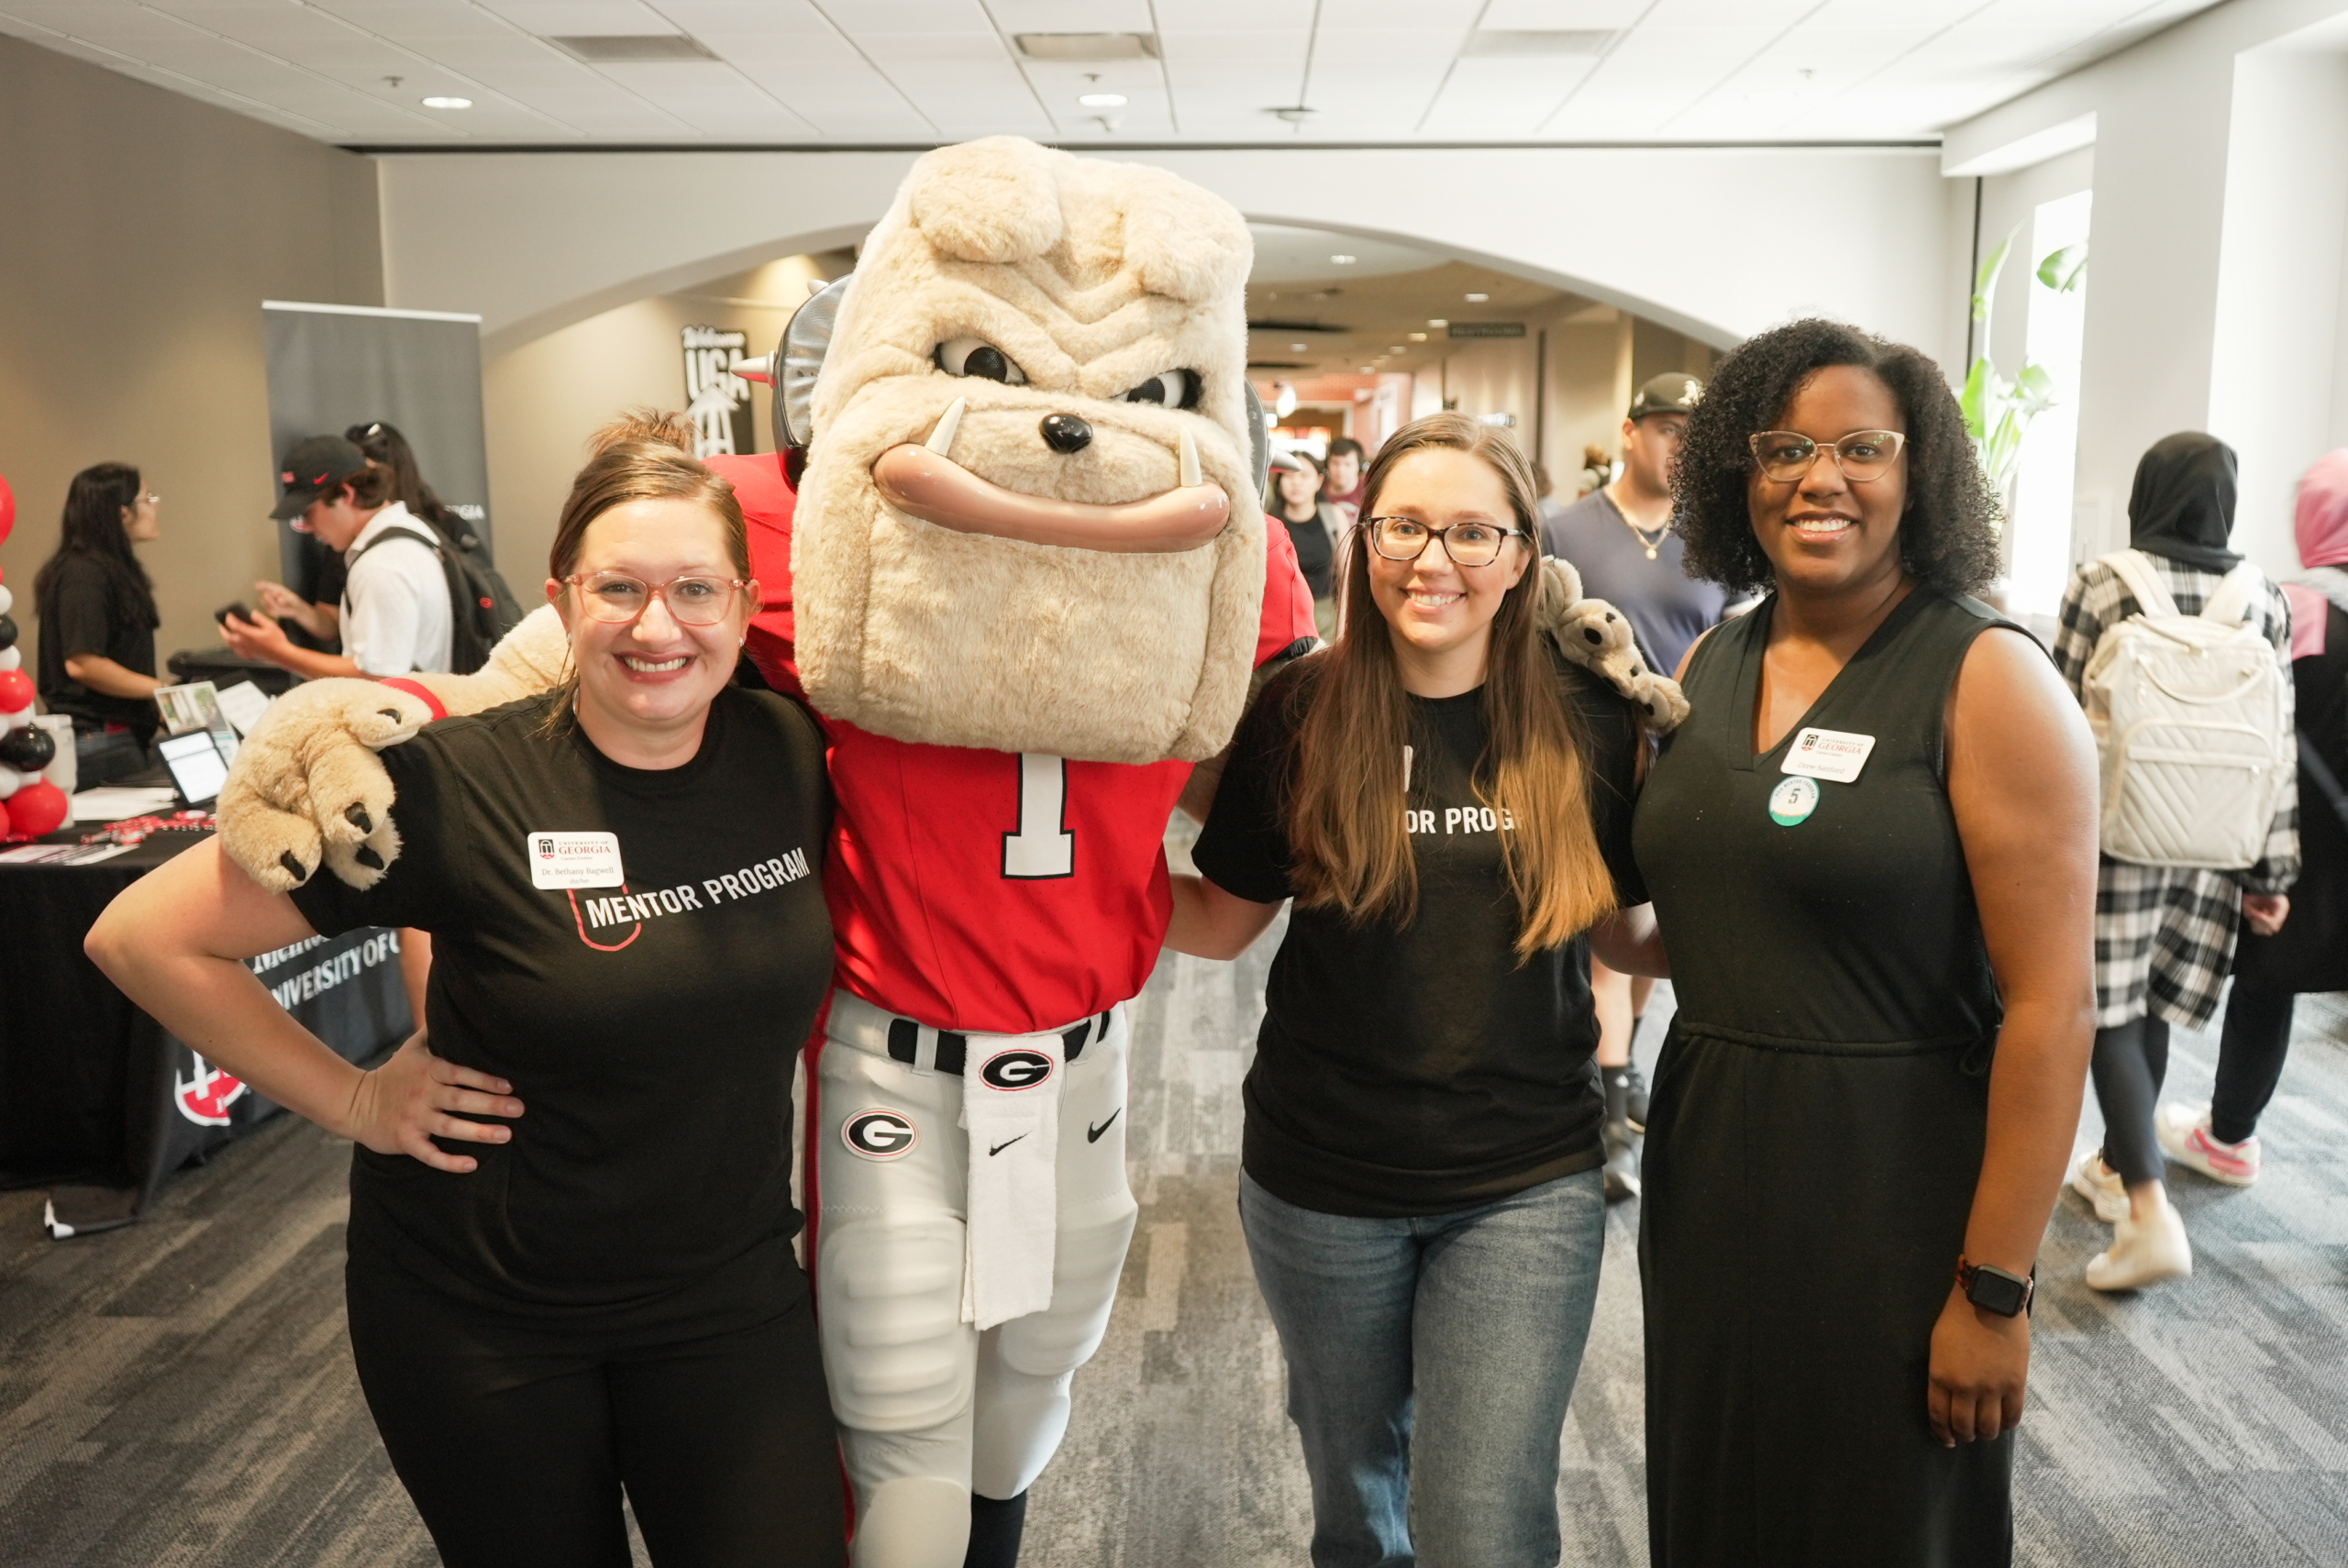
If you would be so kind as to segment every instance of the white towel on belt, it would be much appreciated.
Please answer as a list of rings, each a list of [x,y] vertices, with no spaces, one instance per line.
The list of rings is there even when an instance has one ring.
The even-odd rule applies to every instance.
[[[962,1319],[981,1330],[1048,1308],[1052,1297],[1057,1222],[1056,1175],[1060,1098],[1065,1073],[1064,1041],[1057,1034],[1010,1036],[969,1035],[961,1116],[969,1138]]]

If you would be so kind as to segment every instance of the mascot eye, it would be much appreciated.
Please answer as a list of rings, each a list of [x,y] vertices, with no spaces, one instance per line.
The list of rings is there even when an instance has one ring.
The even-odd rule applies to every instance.
[[[943,342],[934,352],[936,365],[950,375],[977,377],[1013,385],[1026,384],[1026,376],[1002,350],[976,337],[963,337]]]
[[[1197,407],[1202,390],[1201,380],[1197,372],[1187,370],[1176,370],[1161,373],[1124,394],[1124,401],[1160,404],[1167,407],[1191,409]]]

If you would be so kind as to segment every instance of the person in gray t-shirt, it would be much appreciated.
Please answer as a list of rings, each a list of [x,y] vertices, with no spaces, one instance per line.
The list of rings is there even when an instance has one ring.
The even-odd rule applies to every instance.
[[[1689,415],[1703,389],[1696,377],[1669,371],[1642,385],[1623,425],[1623,473],[1546,520],[1543,529],[1545,546],[1579,572],[1586,594],[1607,601],[1623,613],[1651,668],[1670,675],[1696,639],[1723,618],[1727,595],[1718,585],[1688,578],[1682,567],[1683,543],[1671,527],[1670,472]],[[1592,960],[1592,985],[1602,1035],[1597,1056],[1606,1091],[1606,1183],[1609,1200],[1620,1201],[1639,1193],[1637,1135],[1645,1132],[1645,1087],[1631,1056],[1631,1045],[1654,983],[1619,974]]]
[[[1670,528],[1669,469],[1701,383],[1682,372],[1669,372],[1643,385],[1623,426],[1623,464],[1621,477],[1578,499],[1545,524],[1547,549],[1571,563],[1581,576],[1585,593],[1605,600],[1625,613],[1642,650],[1659,672],[1669,676],[1698,635],[1722,618],[1727,595],[1718,586],[1689,578],[1681,568],[1683,543]]]

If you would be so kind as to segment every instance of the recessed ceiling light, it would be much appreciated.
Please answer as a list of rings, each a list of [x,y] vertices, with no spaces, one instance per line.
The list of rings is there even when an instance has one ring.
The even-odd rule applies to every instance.
[[[1487,293],[1476,292],[1466,293],[1465,297],[1467,303],[1477,304],[1487,303],[1490,297]]]
[[[1308,351],[1308,344],[1301,342],[1296,342],[1290,344],[1290,351],[1300,353]]]
[[[1390,346],[1388,352],[1389,355],[1398,355],[1406,351],[1401,346]]]
[[[471,99],[459,96],[436,95],[424,97],[421,104],[427,108],[442,110],[463,110],[473,106]]]
[[[1090,93],[1079,96],[1078,103],[1082,106],[1090,108],[1110,108],[1124,106],[1128,101],[1124,94],[1113,93]]]
[[[1331,264],[1345,266],[1356,264],[1357,259],[1356,256],[1348,254],[1340,253],[1330,256]]]
[[[1449,324],[1447,318],[1429,318],[1427,325],[1431,328],[1446,328]]]
[[[1426,332],[1412,332],[1408,335],[1409,341],[1415,343],[1427,341],[1427,336]]]

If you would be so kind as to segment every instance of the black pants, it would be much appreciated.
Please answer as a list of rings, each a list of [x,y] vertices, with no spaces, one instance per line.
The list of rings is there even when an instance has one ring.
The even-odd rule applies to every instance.
[[[2168,1058],[2169,1025],[2161,1019],[2149,1016],[2098,1030],[2093,1043],[2092,1077],[2106,1125],[2103,1159],[2130,1186],[2165,1178],[2163,1160],[2154,1132],[2154,1112]]]
[[[741,1568],[772,1563],[832,1568],[845,1562],[842,1474],[808,1292],[777,1302],[777,1314],[704,1336],[679,1332],[678,1303],[653,1327],[619,1331],[482,1312],[392,1267],[353,1256],[348,1276],[349,1330],[360,1383],[393,1465],[449,1568],[626,1568],[631,1560],[620,1501],[624,1490],[659,1568]]]
[[[2211,1112],[2211,1136],[2220,1141],[2235,1144],[2254,1134],[2259,1120],[2276,1090],[2287,1055],[2295,1001],[2294,994],[2238,976],[2233,980],[2222,1029]]]

